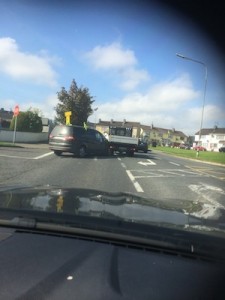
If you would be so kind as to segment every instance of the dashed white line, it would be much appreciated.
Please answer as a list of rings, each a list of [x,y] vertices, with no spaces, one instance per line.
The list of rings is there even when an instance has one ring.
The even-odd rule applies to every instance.
[[[144,192],[142,188],[138,182],[137,182],[132,174],[129,170],[126,170],[127,174],[134,186],[137,192]]]
[[[126,165],[123,163],[121,163],[121,166],[124,168],[126,168]]]
[[[32,159],[36,159],[35,160],[43,158],[50,155],[54,153],[55,152],[49,152],[40,156],[38,156]]]
[[[170,163],[177,166],[179,166],[181,165],[173,162],[168,162]]]
[[[20,156],[4,155],[0,155],[0,157],[14,158],[19,159],[33,160],[37,160],[45,157],[50,155],[54,153],[55,152],[49,152],[40,156],[34,157],[24,157]]]
[[[0,155],[0,157],[14,158],[21,159],[33,159],[35,158],[25,157],[18,156],[4,155]]]

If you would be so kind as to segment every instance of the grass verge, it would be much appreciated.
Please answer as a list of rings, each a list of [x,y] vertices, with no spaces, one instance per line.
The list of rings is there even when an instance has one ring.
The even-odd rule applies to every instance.
[[[0,142],[0,147],[15,147],[19,148],[17,147],[22,148],[21,146],[11,143],[7,142]]]
[[[225,153],[223,152],[217,152],[203,151],[199,151],[199,155],[197,157],[197,151],[193,150],[188,150],[176,148],[164,147],[160,147],[159,146],[151,148],[151,150],[159,150],[165,153],[178,156],[181,157],[195,159],[199,161],[213,162],[215,163],[224,164],[225,166]]]

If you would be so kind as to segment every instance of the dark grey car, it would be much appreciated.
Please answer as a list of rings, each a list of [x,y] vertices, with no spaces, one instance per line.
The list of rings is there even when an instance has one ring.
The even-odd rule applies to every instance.
[[[89,128],[85,129],[84,127],[72,125],[57,125],[52,131],[49,138],[49,146],[52,151],[57,155],[61,155],[63,152],[67,152],[72,153],[81,157],[85,157],[85,156],[93,154],[100,155],[108,155],[108,142],[104,136],[98,131],[94,129]]]
[[[148,143],[144,141],[139,141],[137,148],[137,151],[141,151],[145,153],[149,152],[148,151]]]

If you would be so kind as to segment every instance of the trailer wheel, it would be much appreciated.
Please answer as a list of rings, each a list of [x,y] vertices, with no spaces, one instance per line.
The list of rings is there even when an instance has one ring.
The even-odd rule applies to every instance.
[[[127,155],[130,157],[134,156],[134,151],[129,151],[128,150]]]
[[[114,154],[114,150],[113,149],[109,149],[108,152],[109,156],[112,156]]]

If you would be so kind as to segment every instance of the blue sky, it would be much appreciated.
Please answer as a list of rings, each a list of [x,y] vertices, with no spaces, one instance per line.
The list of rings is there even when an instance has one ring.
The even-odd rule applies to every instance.
[[[30,107],[39,108],[45,117],[54,118],[54,108],[57,103],[57,93],[63,86],[68,90],[73,77],[78,85],[87,87],[95,100],[93,108],[98,108],[88,120],[96,121],[100,118],[104,120],[119,120],[138,121],[143,124],[180,130],[189,135],[199,130],[203,98],[205,71],[203,66],[177,57],[175,53],[181,53],[191,58],[204,62],[208,69],[208,81],[206,93],[203,127],[225,127],[225,74],[223,58],[213,42],[195,24],[192,20],[164,6],[150,0],[147,4],[141,1],[49,1],[35,1],[29,0],[14,1],[0,0],[1,17],[0,22],[0,106],[7,110],[13,109],[17,103],[23,111]]]

